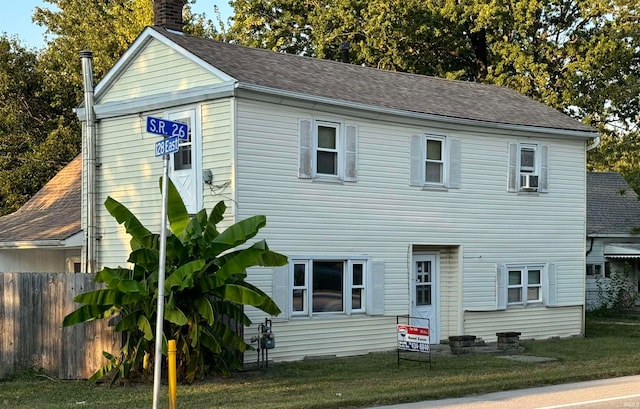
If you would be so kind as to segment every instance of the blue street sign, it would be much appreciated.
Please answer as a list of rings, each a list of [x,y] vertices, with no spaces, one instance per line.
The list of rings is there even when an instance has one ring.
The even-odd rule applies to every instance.
[[[179,148],[179,137],[170,137],[159,141],[155,143],[155,156],[157,157],[173,153],[178,152]]]
[[[146,131],[150,133],[161,135],[167,137],[177,137],[183,139],[188,139],[188,125],[184,123],[171,121],[165,119],[153,117],[147,117]]]

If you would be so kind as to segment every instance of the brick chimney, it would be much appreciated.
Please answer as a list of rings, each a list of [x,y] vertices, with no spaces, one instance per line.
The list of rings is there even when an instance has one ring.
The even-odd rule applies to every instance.
[[[183,8],[186,3],[186,0],[154,0],[153,6],[154,18],[154,26],[161,27],[174,31],[183,32],[183,21],[182,14]]]

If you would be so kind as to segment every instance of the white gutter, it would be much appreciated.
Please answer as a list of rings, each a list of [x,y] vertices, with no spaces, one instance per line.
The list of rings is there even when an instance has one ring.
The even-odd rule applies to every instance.
[[[600,145],[601,139],[599,135],[594,138],[594,142],[591,145],[587,146],[586,150],[587,152],[595,148]]]
[[[95,215],[95,203],[96,199],[95,184],[96,180],[95,173],[96,166],[95,159],[95,130],[96,124],[94,108],[94,96],[92,70],[92,52],[88,50],[82,50],[80,54],[82,66],[84,93],[85,121],[85,151],[83,155],[85,174],[85,185],[83,186],[86,197],[86,225],[83,256],[84,260],[85,273],[94,273],[96,269],[96,259],[95,240],[96,236]]]
[[[35,241],[23,241],[1,242],[0,245],[0,249],[29,249],[45,247],[65,247],[65,240],[37,240]]]

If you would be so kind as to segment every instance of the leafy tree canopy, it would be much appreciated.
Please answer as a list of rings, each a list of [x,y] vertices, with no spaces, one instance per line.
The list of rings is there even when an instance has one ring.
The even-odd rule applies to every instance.
[[[0,107],[0,184],[0,214],[10,213],[16,210],[33,195],[68,162],[73,159],[78,152],[80,138],[77,126],[65,118],[66,113],[63,108],[54,104],[55,96],[46,85],[45,74],[40,66],[39,56],[35,51],[27,50],[17,39],[1,36],[0,41]]]

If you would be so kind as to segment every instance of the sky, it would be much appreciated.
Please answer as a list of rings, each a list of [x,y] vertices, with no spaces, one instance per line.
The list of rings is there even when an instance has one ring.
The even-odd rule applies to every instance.
[[[37,6],[44,8],[53,8],[53,4],[40,0],[0,0],[0,33],[5,33],[10,36],[17,36],[20,40],[22,44],[28,48],[40,48],[44,47],[44,36],[45,28],[39,26],[32,22],[31,18]],[[222,17],[225,22],[229,16],[233,14],[232,8],[228,5],[228,0],[198,0],[192,8],[195,13],[205,13],[209,19],[215,21],[215,17],[213,12],[214,4],[220,8]]]

